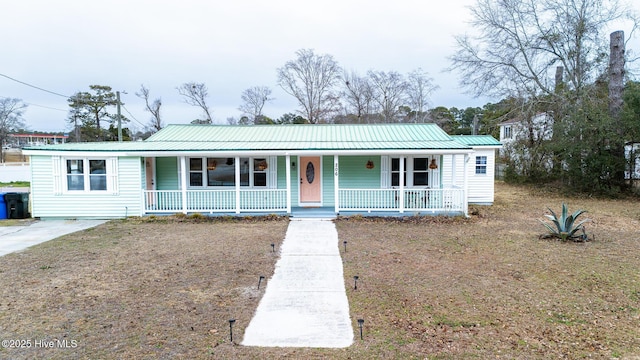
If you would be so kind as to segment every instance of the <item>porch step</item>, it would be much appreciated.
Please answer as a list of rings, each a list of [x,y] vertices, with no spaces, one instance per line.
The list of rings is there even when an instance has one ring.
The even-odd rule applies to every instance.
[[[323,207],[315,208],[311,208],[293,207],[290,216],[291,219],[316,219],[314,220],[323,219],[335,219],[336,215],[333,208],[327,208],[329,207],[321,208]]]

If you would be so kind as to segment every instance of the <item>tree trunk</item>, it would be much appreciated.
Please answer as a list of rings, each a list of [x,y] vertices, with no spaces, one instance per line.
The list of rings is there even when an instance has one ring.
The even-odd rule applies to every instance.
[[[609,111],[613,119],[618,120],[623,106],[623,96],[625,68],[625,56],[624,35],[624,31],[617,31],[610,34],[610,50],[609,73]]]
[[[564,67],[560,66],[556,66],[555,81],[555,93],[558,94],[563,90],[564,86],[564,78],[563,80]]]
[[[615,125],[617,123],[617,132],[620,140],[624,140],[624,130],[621,121],[621,114],[623,106],[623,98],[625,66],[625,56],[624,31],[616,31],[610,34],[610,50],[609,73],[609,112]],[[624,141],[613,141],[612,151],[614,156],[623,159],[622,164],[625,164],[624,158],[625,154],[624,149]],[[614,181],[624,187],[625,182],[624,165],[620,168],[616,168],[614,174]]]

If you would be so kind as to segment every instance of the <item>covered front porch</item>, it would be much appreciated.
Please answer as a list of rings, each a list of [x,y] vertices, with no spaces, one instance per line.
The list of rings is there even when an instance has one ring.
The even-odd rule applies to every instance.
[[[460,213],[465,212],[465,192],[463,188],[433,189],[404,188],[406,189],[338,189],[337,205],[333,207],[314,206],[310,207],[292,207],[287,201],[287,190],[240,190],[239,194],[232,190],[188,190],[184,192],[180,190],[144,190],[144,204],[145,214],[174,213],[206,213],[210,214],[219,213],[282,213],[291,214],[294,210],[301,213],[307,210],[320,208],[338,214],[345,212],[396,212],[400,213],[414,212],[438,214]]]
[[[178,189],[156,189],[150,185],[158,183],[157,177],[165,175],[156,172],[155,158],[147,158],[147,187],[142,192],[142,204],[143,214],[199,213],[209,215],[270,214],[284,214],[296,217],[358,214],[386,216],[396,214],[467,215],[467,176],[465,163],[469,159],[466,151],[435,152],[426,150],[412,153],[400,152],[375,153],[371,152],[322,154],[311,152],[234,154],[233,158],[228,154],[203,154],[202,159],[205,164],[208,158],[221,157],[232,159],[234,174],[233,186],[204,187],[196,188],[190,185],[190,156],[176,157],[178,181]],[[265,177],[271,179],[262,186],[247,186],[240,165],[249,163],[249,177],[254,169],[251,164],[265,162],[268,158],[269,166],[273,167]],[[311,186],[315,182],[318,194],[305,201]],[[423,169],[419,162],[430,163],[432,168]],[[202,173],[207,176],[206,168]]]

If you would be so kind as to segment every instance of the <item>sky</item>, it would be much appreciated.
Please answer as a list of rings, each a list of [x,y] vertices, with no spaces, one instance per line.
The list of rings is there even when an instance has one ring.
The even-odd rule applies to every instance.
[[[274,119],[298,109],[297,102],[277,85],[277,69],[295,58],[299,49],[312,49],[317,55],[330,54],[343,69],[365,75],[367,71],[396,71],[404,75],[421,67],[440,88],[431,95],[431,105],[462,108],[480,106],[500,99],[474,98],[459,88],[457,74],[445,71],[450,64],[448,58],[455,50],[455,36],[469,32],[470,10],[476,0],[454,0],[434,2],[421,0],[327,0],[312,2],[288,0],[240,0],[228,1],[184,0],[178,1],[138,0],[83,1],[79,0],[4,0],[0,8],[3,14],[0,31],[4,35],[0,66],[0,97],[19,98],[29,105],[23,117],[29,131],[69,132],[67,97],[79,91],[89,91],[89,85],[107,85],[120,92],[124,107],[123,114],[132,120],[130,128],[141,130],[149,123],[151,114],[145,111],[144,101],[135,95],[143,85],[149,89],[151,99],[160,98],[162,102],[162,119],[165,124],[188,123],[203,116],[201,110],[185,103],[175,88],[186,82],[205,83],[209,93],[208,103],[215,123],[226,124],[229,117],[240,118],[241,92],[255,86],[268,86],[275,100],[265,106],[262,113]]]

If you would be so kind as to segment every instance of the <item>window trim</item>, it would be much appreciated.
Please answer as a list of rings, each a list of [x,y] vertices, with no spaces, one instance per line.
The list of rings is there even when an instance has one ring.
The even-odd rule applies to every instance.
[[[475,158],[475,175],[481,175],[486,176],[488,171],[488,156],[484,155],[476,155]],[[483,168],[483,172],[479,172],[479,170],[482,170]],[[483,159],[485,160],[483,162],[482,159]],[[481,161],[479,162],[480,159]]]
[[[117,176],[117,167],[115,164],[116,158],[110,157],[81,157],[76,156],[72,157],[63,157],[59,158],[60,174],[54,172],[54,189],[56,193],[69,194],[106,194],[115,193],[115,183]],[[68,173],[67,168],[68,161],[82,161],[82,174],[75,174],[82,177],[83,189],[77,190],[73,189],[69,189],[69,176],[74,174]],[[104,177],[105,189],[95,190],[91,190],[91,161],[104,161],[104,168],[105,174],[98,174]],[[61,186],[55,184],[57,181]]]
[[[503,133],[504,139],[512,139],[513,134],[512,133],[512,126],[510,125],[505,125],[503,128]]]
[[[415,156],[405,156],[403,157],[389,156],[389,170],[387,175],[389,179],[388,186],[390,188],[399,188],[401,185],[393,185],[393,174],[398,174],[401,172],[392,170],[393,168],[393,163],[394,159],[398,159],[405,158],[405,166],[404,170],[405,176],[405,188],[433,188],[437,185],[434,185],[435,179],[438,175],[439,168],[435,170],[429,168],[430,160],[435,158],[439,167],[440,165],[440,160],[438,156],[429,156],[417,155]],[[414,173],[427,173],[427,185],[414,185]],[[427,169],[415,171],[414,158],[423,158],[427,159]]]

